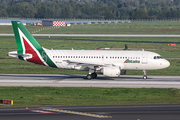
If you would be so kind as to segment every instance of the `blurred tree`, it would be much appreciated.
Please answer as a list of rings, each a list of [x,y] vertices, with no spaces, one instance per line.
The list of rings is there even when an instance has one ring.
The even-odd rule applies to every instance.
[[[5,9],[0,9],[0,17],[8,17],[8,13],[7,12]]]
[[[47,18],[83,18],[112,19],[116,18],[121,19],[130,19],[128,18],[137,19],[145,19],[149,18],[158,19],[175,18],[173,17],[179,18],[180,16],[180,0],[0,0],[0,6],[1,12],[2,14],[4,10],[4,16],[15,17],[26,17]]]
[[[105,19],[113,19],[114,18],[114,14],[111,12],[113,11],[107,10],[105,14]]]

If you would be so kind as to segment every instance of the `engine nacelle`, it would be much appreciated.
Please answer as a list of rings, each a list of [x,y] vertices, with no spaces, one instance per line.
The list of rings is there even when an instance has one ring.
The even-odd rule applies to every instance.
[[[115,77],[119,77],[121,73],[120,67],[103,67],[102,72],[104,76]]]
[[[120,76],[121,75],[125,75],[126,74],[126,70],[121,70]]]

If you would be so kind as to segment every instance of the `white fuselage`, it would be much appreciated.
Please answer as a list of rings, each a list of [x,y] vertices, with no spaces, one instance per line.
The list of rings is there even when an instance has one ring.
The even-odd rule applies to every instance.
[[[122,69],[120,70],[153,70],[162,69],[167,67],[171,64],[166,60],[164,59],[158,54],[153,52],[145,51],[128,51],[124,50],[120,51],[104,50],[49,50],[45,49],[45,51],[50,58],[56,65],[59,68],[69,69],[86,70],[86,68],[88,65],[89,69],[92,65],[94,67],[95,65],[100,66],[107,66],[109,65],[118,66]],[[83,63],[86,66],[86,67],[83,67]]]

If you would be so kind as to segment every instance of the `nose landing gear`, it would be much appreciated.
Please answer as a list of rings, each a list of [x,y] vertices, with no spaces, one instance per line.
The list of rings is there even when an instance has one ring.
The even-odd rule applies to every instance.
[[[143,75],[144,73],[143,78],[143,79],[147,79],[146,70],[143,70]]]

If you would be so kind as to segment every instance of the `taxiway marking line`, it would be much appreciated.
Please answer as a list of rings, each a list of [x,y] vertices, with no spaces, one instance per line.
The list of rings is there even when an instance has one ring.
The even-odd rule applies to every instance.
[[[80,115],[92,117],[101,118],[112,118],[112,116],[96,115],[97,114],[86,113],[82,112],[70,111],[66,110],[52,109],[43,109],[45,110],[52,111],[65,113],[72,114]]]

